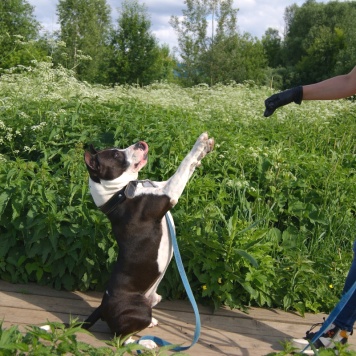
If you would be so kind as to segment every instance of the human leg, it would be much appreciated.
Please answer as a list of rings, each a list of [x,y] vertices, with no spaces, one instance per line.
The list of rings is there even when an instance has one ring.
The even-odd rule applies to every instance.
[[[354,324],[356,320],[356,292],[354,292],[332,324],[327,328],[323,334],[314,344],[316,349],[323,348],[334,348],[337,342],[344,344],[348,342],[348,336],[352,333]],[[353,247],[354,254],[352,263],[345,282],[342,294],[346,294],[354,284],[356,281],[356,242],[355,240]],[[302,350],[307,347],[309,343],[317,332],[310,332],[314,327],[313,325],[312,329],[307,332],[305,339],[293,339],[294,346]],[[312,355],[315,353],[309,348],[306,353]]]
[[[349,332],[353,330],[354,323],[356,322],[356,293],[353,293],[349,300],[345,305],[343,309],[337,317],[333,323],[340,328]],[[352,263],[346,279],[343,291],[343,295],[351,288],[356,281],[356,240],[353,246],[354,255]]]

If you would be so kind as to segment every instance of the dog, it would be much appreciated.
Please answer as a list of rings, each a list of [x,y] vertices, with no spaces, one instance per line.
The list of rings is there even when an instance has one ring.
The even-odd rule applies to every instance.
[[[149,147],[147,143],[142,141],[132,145],[125,149],[111,148],[98,151],[92,146],[84,155],[85,163],[89,173],[89,189],[95,204],[105,213],[111,223],[113,233],[119,248],[118,256],[100,305],[84,322],[83,328],[88,329],[100,318],[106,322],[113,334],[123,337],[134,334],[146,328],[157,325],[158,321],[152,317],[152,308],[161,301],[161,296],[156,293],[158,287],[171,260],[173,252],[165,215],[168,214],[174,227],[173,220],[169,210],[176,205],[185,187],[196,167],[200,166],[201,162],[205,155],[213,150],[214,144],[214,139],[208,137],[208,133],[203,133],[199,137],[189,154],[185,157],[174,175],[166,181],[154,182],[147,180],[142,181],[138,180],[138,173],[147,163]]]

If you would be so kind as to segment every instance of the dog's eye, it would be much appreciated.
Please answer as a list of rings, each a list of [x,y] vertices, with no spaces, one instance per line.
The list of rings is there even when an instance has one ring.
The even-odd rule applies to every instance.
[[[117,158],[121,156],[122,154],[122,152],[118,150],[113,151],[115,152],[114,155],[115,158]]]
[[[121,161],[124,160],[124,156],[122,152],[118,151],[115,151],[114,155],[114,159]]]

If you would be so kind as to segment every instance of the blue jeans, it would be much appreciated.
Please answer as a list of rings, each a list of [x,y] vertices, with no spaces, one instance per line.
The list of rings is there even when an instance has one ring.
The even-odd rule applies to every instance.
[[[356,291],[351,297],[348,302],[340,313],[335,320],[334,324],[343,330],[346,330],[350,332],[353,330],[353,326],[356,320]],[[344,285],[343,294],[345,294],[352,286],[356,280],[356,240],[353,246],[354,257]]]

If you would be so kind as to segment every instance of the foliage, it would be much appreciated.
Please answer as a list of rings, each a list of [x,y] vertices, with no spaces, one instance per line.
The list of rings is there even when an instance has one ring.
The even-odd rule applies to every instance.
[[[113,31],[111,39],[111,49],[112,53],[110,67],[110,82],[117,84],[133,84],[146,85],[155,80],[166,79],[170,77],[169,72],[172,72],[174,63],[170,58],[167,48],[159,46],[155,37],[150,31],[151,23],[145,6],[140,4],[136,1],[124,1],[121,5],[121,11],[117,23],[117,28]]]
[[[103,289],[117,253],[107,219],[94,205],[88,191],[83,154],[89,142],[98,148],[113,146],[124,147],[143,139],[150,145],[149,163],[139,176],[143,179],[165,180],[172,175],[201,132],[207,131],[216,139],[216,149],[205,159],[188,184],[177,206],[173,210],[182,257],[197,300],[216,306],[244,307],[249,305],[275,307],[299,311],[330,311],[339,297],[351,260],[355,226],[356,196],[355,103],[348,101],[304,103],[300,106],[285,107],[270,118],[263,118],[263,100],[273,92],[250,83],[183,88],[172,84],[156,83],[141,88],[134,86],[99,87],[77,81],[73,73],[63,68],[52,68],[50,63],[34,63],[32,68],[17,68],[0,78],[0,160],[0,183],[3,188],[0,194],[0,278],[14,282],[32,281],[66,289]],[[176,267],[172,262],[160,287],[160,293],[169,298],[186,298]]]
[[[335,349],[322,349],[316,350],[312,347],[313,352],[315,352],[315,355],[320,356],[331,356],[335,355],[342,356],[355,356],[356,352],[355,351],[349,350],[349,345],[347,344],[336,343],[335,345]],[[270,353],[265,356],[288,356],[297,354],[299,350],[293,346],[293,345],[290,341],[286,341],[281,343],[283,347],[283,351]],[[305,353],[300,353],[298,354],[305,355]]]
[[[261,40],[246,33],[238,33],[238,9],[233,7],[233,0],[186,0],[182,17],[172,16],[170,22],[178,37],[178,46],[173,53],[167,45],[159,45],[156,38],[150,31],[151,23],[147,8],[136,0],[122,2],[119,16],[112,25],[111,10],[106,0],[59,0],[57,7],[60,27],[59,31],[39,36],[40,24],[33,18],[33,7],[25,0],[10,0],[0,2],[0,47],[0,71],[19,65],[29,66],[34,61],[53,61],[56,66],[63,66],[75,72],[78,79],[92,83],[108,85],[125,84],[146,85],[162,80],[172,83],[179,83],[187,87],[204,83],[212,86],[218,83],[228,84],[232,81],[239,83],[251,80],[260,85],[266,85],[278,90],[298,85],[313,83],[338,74],[345,74],[353,68],[356,62],[354,20],[356,13],[356,3],[351,1],[340,2],[336,1],[322,2],[309,0],[300,6],[293,4],[285,9],[285,29],[282,37],[277,29],[268,28]]]
[[[352,68],[353,68],[356,62],[356,54],[353,49],[356,45],[356,37],[354,31],[353,19],[355,18],[356,14],[356,8],[355,6],[348,9],[348,10],[344,15],[344,24],[343,28],[344,34],[344,47],[339,51],[336,64],[334,70],[335,73],[346,73]]]
[[[0,354],[3,356],[44,355],[80,355],[97,356],[106,355],[113,356],[136,355],[138,351],[145,356],[161,356],[166,355],[169,350],[176,346],[163,347],[158,350],[149,350],[143,346],[134,343],[124,344],[127,338],[123,339],[115,338],[111,341],[106,342],[108,346],[104,346],[96,348],[86,343],[77,340],[77,334],[82,333],[89,334],[91,333],[81,328],[81,324],[73,320],[68,327],[61,323],[55,322],[50,322],[46,325],[48,331],[40,327],[32,325],[28,326],[25,334],[20,332],[17,326],[13,326],[8,329],[3,328],[2,322],[0,325]],[[185,355],[182,353],[169,353],[172,355]]]
[[[45,60],[46,52],[34,41],[38,38],[39,24],[35,19],[33,15],[33,7],[25,0],[9,0],[0,2],[0,69],[8,69],[20,63],[23,65],[29,65],[31,60],[35,59],[40,60]]]
[[[356,62],[356,56],[353,50],[353,45],[356,39],[354,29],[353,20],[356,13],[356,4],[350,1],[342,2],[332,1],[325,3],[309,0],[301,6],[294,4],[285,9],[285,38],[281,44],[278,57],[270,57],[278,52],[277,42],[269,40],[271,33],[271,28],[266,32],[263,43],[266,52],[268,56],[270,65],[274,68],[283,67],[287,69],[284,79],[284,87],[314,83],[338,74],[343,74],[351,70]]]
[[[249,80],[253,81],[257,83],[262,83],[264,79],[264,72],[266,65],[266,61],[262,45],[260,41],[252,38],[248,33],[241,36],[237,35],[227,37],[214,44],[202,57],[202,67],[205,73],[209,73],[211,83],[222,83],[227,84],[233,81],[239,83]]]
[[[202,78],[205,74],[200,71],[200,57],[207,47],[206,40],[208,23],[207,22],[208,8],[205,0],[185,0],[184,2],[188,8],[182,10],[183,14],[183,18],[181,19],[177,16],[172,16],[170,22],[171,25],[178,35],[178,44],[180,51],[180,55],[182,59],[182,65],[177,69],[183,82],[186,82],[186,85],[191,85],[204,82],[204,77]]]
[[[106,71],[104,69],[107,64],[108,48],[107,48],[111,26],[110,9],[105,0],[59,0],[57,8],[60,26],[59,39],[67,45],[60,54],[61,56],[57,60],[68,68],[75,70],[79,79],[97,83],[104,83],[108,80]],[[85,60],[83,65],[83,58]]]
[[[231,81],[242,82],[246,80],[253,80],[261,83],[261,74],[266,66],[266,60],[261,43],[247,34],[239,35],[237,31],[237,10],[232,7],[232,0],[217,1],[193,0],[185,0],[187,8],[182,10],[184,17],[172,16],[170,23],[177,34],[181,60],[180,65],[177,70],[181,81],[185,86],[189,86],[204,83],[212,85],[219,83],[227,83]],[[211,33],[208,35],[209,19],[211,17]]]
[[[266,53],[267,58],[269,67],[276,68],[281,62],[280,55],[281,57],[282,44],[282,40],[279,34],[278,30],[272,28],[268,28],[265,33],[265,34],[262,38],[262,44],[264,49]]]

